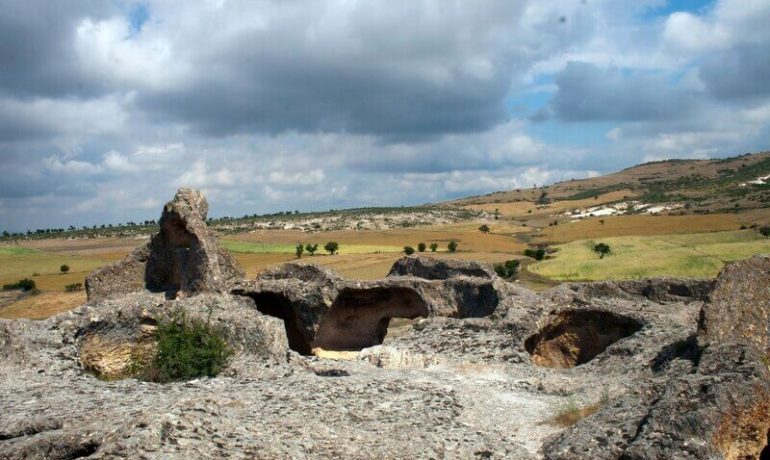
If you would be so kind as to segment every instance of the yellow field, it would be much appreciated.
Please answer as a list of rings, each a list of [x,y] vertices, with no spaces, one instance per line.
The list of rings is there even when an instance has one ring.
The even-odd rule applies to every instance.
[[[484,211],[492,213],[497,209],[502,217],[525,217],[529,215],[536,216],[541,215],[550,215],[574,209],[591,207],[627,199],[632,199],[636,196],[632,190],[621,190],[599,195],[595,200],[594,198],[579,200],[563,200],[553,202],[543,207],[539,207],[534,203],[538,196],[533,196],[532,201],[517,201],[501,203],[489,203],[468,205],[462,207],[479,211]]]
[[[227,236],[221,240],[224,247],[229,248],[251,279],[268,267],[295,260],[294,249],[297,243],[320,245],[315,257],[305,253],[300,261],[326,266],[346,277],[354,279],[374,279],[384,277],[394,262],[403,255],[402,248],[407,245],[417,248],[418,243],[439,243],[437,253],[425,252],[433,256],[484,261],[494,263],[521,257],[527,242],[561,244],[555,259],[533,264],[525,257],[522,283],[540,289],[552,284],[551,280],[631,278],[662,275],[703,277],[715,275],[724,262],[749,256],[757,252],[770,252],[770,242],[762,239],[753,230],[735,231],[743,224],[762,224],[770,221],[770,209],[735,214],[672,216],[625,216],[597,218],[571,223],[563,222],[553,227],[535,228],[539,219],[545,223],[547,215],[538,216],[527,228],[506,219],[484,222],[480,221],[449,225],[369,231],[346,230],[315,233],[277,230],[263,230]],[[66,284],[81,282],[94,269],[122,258],[135,247],[147,240],[107,238],[90,240],[47,240],[27,242],[22,245],[0,245],[0,284],[13,283],[22,278],[33,279],[42,293],[15,301],[17,293],[11,292],[0,295],[0,318],[43,318],[72,308],[85,302],[85,292],[65,293]],[[597,240],[610,244],[613,253],[601,261],[589,248]],[[328,255],[322,247],[329,240],[340,244],[340,254]],[[622,191],[601,196],[599,200],[586,200],[592,203],[615,200]],[[458,253],[447,253],[447,242],[458,241]],[[477,230],[482,223],[489,225],[492,231],[487,235]],[[68,274],[59,274],[62,263],[72,268]],[[570,205],[586,206],[571,200]]]
[[[581,240],[557,246],[558,250],[551,259],[533,264],[528,267],[531,272],[557,280],[584,280],[633,279],[657,276],[692,277],[699,278],[716,276],[725,263],[746,258],[756,254],[770,253],[770,241],[752,230],[655,236],[634,236]],[[603,258],[593,251],[594,245],[600,242],[608,244],[612,252]]]

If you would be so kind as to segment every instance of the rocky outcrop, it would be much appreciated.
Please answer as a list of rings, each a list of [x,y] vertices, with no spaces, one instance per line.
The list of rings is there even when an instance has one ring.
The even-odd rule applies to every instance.
[[[770,257],[764,256],[755,257],[727,265],[720,274],[706,304],[703,309],[699,325],[699,338],[703,346],[713,343],[737,343],[752,347],[762,355],[770,354]]]
[[[473,261],[468,261],[456,259],[443,259],[421,256],[404,257],[396,261],[389,272],[388,276],[412,276],[425,279],[434,280],[444,280],[461,276],[477,277],[491,279],[496,276],[493,269],[489,264]]]
[[[432,278],[410,276],[390,276],[381,280],[367,281],[347,280],[324,268],[297,263],[289,263],[262,273],[254,282],[242,282],[232,293],[252,298],[260,311],[284,320],[291,348],[303,354],[310,354],[315,347],[327,350],[358,350],[383,343],[391,318],[409,318],[439,316],[466,318],[492,315],[500,300],[499,289],[504,289],[505,282],[484,270],[480,264],[471,264],[461,261],[441,261],[436,265],[427,258],[422,258],[420,267],[439,267]],[[405,260],[401,259],[395,263],[391,273],[403,271]],[[472,272],[484,276],[469,276]],[[420,268],[419,273],[429,276]]]
[[[118,296],[146,288],[154,292],[165,292],[170,297],[194,294],[200,292],[224,292],[235,282],[245,275],[233,257],[219,246],[215,237],[206,226],[208,204],[204,196],[197,190],[181,188],[172,200],[165,205],[159,222],[160,230],[146,245],[136,249],[122,261],[98,270],[86,278],[86,288],[89,301]]]

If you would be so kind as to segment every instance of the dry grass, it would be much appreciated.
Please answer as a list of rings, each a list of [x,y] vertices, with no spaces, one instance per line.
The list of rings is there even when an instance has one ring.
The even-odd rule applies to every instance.
[[[537,240],[554,244],[586,239],[626,236],[642,236],[676,234],[684,234],[733,230],[738,230],[742,224],[749,224],[753,222],[743,214],[713,214],[707,215],[668,216],[639,215],[619,216],[588,219],[570,223],[564,223],[543,229]]]
[[[601,402],[590,404],[586,406],[580,407],[573,401],[571,401],[557,412],[549,421],[551,424],[566,428],[572,426],[581,420],[597,412],[601,408],[602,404]]]
[[[82,304],[86,301],[86,296],[84,291],[66,293],[64,292],[44,292],[38,295],[28,296],[8,306],[0,308],[0,318],[11,319],[44,319],[57,314],[68,311]]]
[[[550,215],[557,213],[561,213],[567,210],[590,207],[626,199],[631,199],[636,196],[632,190],[621,190],[600,195],[595,199],[593,198],[581,200],[568,200],[556,201],[544,207],[537,207],[533,200],[468,205],[463,207],[470,209],[493,212],[497,209],[502,217],[520,217]]]

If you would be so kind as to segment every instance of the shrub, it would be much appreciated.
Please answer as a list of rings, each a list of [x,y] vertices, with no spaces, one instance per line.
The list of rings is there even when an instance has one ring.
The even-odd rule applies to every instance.
[[[332,255],[339,251],[339,244],[336,242],[330,241],[325,244],[324,249]]]
[[[295,250],[295,254],[297,258],[301,258],[302,255],[304,251],[304,246],[300,243],[296,246]]]
[[[314,245],[308,244],[305,247],[305,249],[312,257],[318,248],[318,244],[312,244]]]
[[[188,319],[184,313],[179,313],[172,319],[159,322],[156,330],[157,348],[154,356],[148,365],[139,371],[139,375],[148,381],[163,382],[186,380],[204,376],[213,377],[219,374],[226,364],[233,351],[227,343],[221,330],[212,326],[207,322],[196,319]]]
[[[502,278],[509,279],[516,279],[518,275],[518,271],[521,263],[517,260],[509,260],[501,264],[495,265],[494,269],[497,274]]]
[[[767,238],[770,237],[770,226],[763,226],[759,228],[759,233],[765,237]]]
[[[24,278],[15,283],[12,283],[3,285],[3,290],[5,291],[10,290],[14,290],[19,289],[23,291],[28,291],[36,289],[36,285],[35,281],[30,279]]]
[[[479,227],[479,231],[480,231],[483,233],[489,233],[490,231],[490,227],[486,224],[484,224]]]
[[[417,248],[419,252],[424,252],[426,249],[426,244],[422,242],[420,242]]]
[[[437,248],[438,248],[438,244],[434,242],[430,245],[431,252],[436,252]]]
[[[605,255],[610,253],[611,251],[610,247],[607,244],[603,243],[599,243],[595,245],[593,249],[596,253],[600,254],[600,258],[603,258]]]
[[[458,245],[459,244],[455,241],[453,240],[448,243],[447,248],[450,253],[452,253],[456,252]]]
[[[60,266],[60,271],[61,273],[65,273],[69,272],[70,268],[67,264],[64,264]]]
[[[532,258],[538,261],[541,261],[545,259],[547,252],[544,247],[539,247],[534,249],[530,248],[525,249],[524,255]]]
[[[404,246],[403,251],[407,256],[412,255],[415,251],[413,247],[409,246]]]
[[[65,291],[68,292],[72,292],[79,291],[83,289],[83,287],[82,283],[73,283],[65,286]]]

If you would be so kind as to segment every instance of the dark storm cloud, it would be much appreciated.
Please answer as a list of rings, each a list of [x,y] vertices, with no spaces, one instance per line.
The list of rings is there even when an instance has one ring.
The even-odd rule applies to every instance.
[[[719,52],[707,56],[704,63],[700,69],[700,75],[710,93],[721,99],[744,99],[770,96],[770,51],[767,43],[758,43],[736,45],[727,51]]]
[[[555,79],[558,89],[551,106],[555,114],[559,119],[572,122],[601,121],[625,122],[632,121],[660,121],[680,119],[693,113],[700,102],[699,94],[674,85],[661,76],[641,73],[626,74],[616,69],[602,69],[592,64],[571,61]]]
[[[31,97],[86,96],[105,91],[105,86],[87,74],[79,65],[74,54],[73,43],[78,22],[87,16],[98,18],[111,10],[110,2],[83,0],[59,0],[47,2],[0,0],[0,61],[2,68],[0,72],[0,92],[19,98]]]

